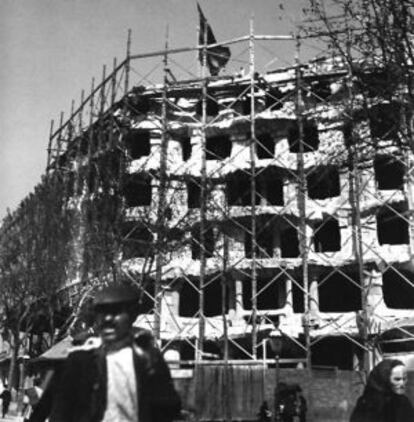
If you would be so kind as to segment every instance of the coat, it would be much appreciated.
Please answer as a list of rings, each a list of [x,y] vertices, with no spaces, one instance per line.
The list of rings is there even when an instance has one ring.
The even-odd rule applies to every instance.
[[[43,422],[48,416],[50,422],[98,422],[102,420],[106,409],[107,379],[106,357],[102,346],[89,348],[81,348],[71,353],[60,371],[56,373],[30,418],[30,422]],[[156,348],[147,344],[143,354],[134,351],[133,358],[137,389],[137,397],[139,405],[138,418],[139,422],[170,422],[179,414],[181,406],[180,399],[173,385],[169,369],[160,351]],[[133,351],[139,342],[135,341]]]
[[[414,421],[414,409],[406,395],[393,393],[389,381],[391,372],[394,367],[403,364],[399,360],[391,359],[385,359],[373,369],[369,376],[368,381],[363,393],[358,400],[354,409],[351,415],[350,422],[410,422]]]

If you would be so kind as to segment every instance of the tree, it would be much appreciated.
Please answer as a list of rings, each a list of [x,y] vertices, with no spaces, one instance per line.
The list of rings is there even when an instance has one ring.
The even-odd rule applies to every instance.
[[[412,135],[412,112],[414,107],[413,76],[414,50],[413,38],[414,32],[414,2],[410,0],[309,0],[309,6],[306,10],[310,19],[304,27],[305,34],[319,37],[325,41],[329,52],[336,57],[342,59],[344,64],[348,67],[353,88],[354,99],[359,95],[362,100],[362,109],[366,117],[375,119],[377,110],[372,105],[379,99],[392,105],[387,112],[398,126],[399,141],[414,150]]]

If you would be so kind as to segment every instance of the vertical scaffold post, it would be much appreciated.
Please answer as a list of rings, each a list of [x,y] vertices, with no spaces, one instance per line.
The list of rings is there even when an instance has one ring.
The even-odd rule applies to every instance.
[[[59,158],[61,153],[62,145],[62,136],[63,129],[62,129],[64,118],[64,112],[62,111],[60,115],[60,120],[59,129],[57,135],[57,145],[55,162],[54,163],[55,169],[56,171],[59,165]]]
[[[310,322],[310,304],[308,254],[306,217],[306,204],[307,182],[305,171],[304,154],[304,127],[303,116],[304,106],[302,94],[302,70],[300,60],[300,50],[301,44],[300,37],[296,35],[296,51],[295,56],[296,78],[296,101],[295,110],[298,127],[298,135],[299,151],[297,155],[298,183],[298,200],[299,222],[299,246],[302,268],[302,277],[304,297],[304,306],[303,325],[306,355],[306,366],[308,390],[309,410],[309,420],[313,421],[312,390],[311,382],[312,380],[311,355]]]
[[[200,264],[199,287],[199,326],[197,347],[196,354],[196,361],[202,360],[204,348],[205,325],[204,304],[204,291],[206,264],[205,242],[206,216],[207,186],[206,148],[207,105],[207,79],[206,75],[207,53],[207,26],[206,24],[203,38],[202,63],[201,69],[202,89],[202,106],[201,137],[201,158],[200,203],[200,236],[199,240],[200,248]]]
[[[52,157],[52,150],[53,136],[54,120],[52,119],[50,124],[49,141],[48,140],[47,156],[46,175],[48,175],[49,174]]]
[[[256,162],[255,158],[256,154],[256,138],[255,115],[255,67],[254,36],[253,17],[250,21],[249,54],[250,88],[250,139],[249,146],[251,179],[250,177],[251,199],[251,260],[252,264],[251,268],[252,302],[252,354],[254,360],[257,356],[257,261],[257,232],[256,209]]]
[[[352,221],[352,239],[355,256],[358,268],[358,275],[361,288],[361,299],[360,330],[362,354],[362,358],[359,369],[363,371],[366,377],[368,375],[370,367],[369,359],[368,338],[368,326],[367,299],[368,287],[365,282],[362,241],[361,218],[360,198],[361,188],[359,169],[358,146],[355,141],[353,118],[354,114],[354,102],[352,69],[348,65],[348,111],[349,127],[348,133],[349,139],[347,140],[349,175],[349,195],[351,207]]]
[[[156,273],[154,295],[155,299],[154,310],[154,335],[159,343],[161,340],[161,327],[162,297],[162,273],[164,262],[164,252],[163,248],[165,233],[165,229],[164,225],[166,220],[165,215],[166,208],[167,170],[168,138],[167,104],[168,82],[168,34],[165,49],[163,61],[163,86],[162,109],[162,121],[161,136],[160,159],[159,178],[158,187],[158,206],[157,210],[156,239]]]
[[[87,168],[88,180],[92,179],[91,178],[91,163],[93,150],[94,137],[95,133],[94,132],[93,121],[95,104],[94,99],[95,84],[95,80],[96,79],[92,78],[91,86],[90,103],[89,127],[88,137]],[[86,182],[86,186],[88,190],[88,193],[90,193],[90,184]]]

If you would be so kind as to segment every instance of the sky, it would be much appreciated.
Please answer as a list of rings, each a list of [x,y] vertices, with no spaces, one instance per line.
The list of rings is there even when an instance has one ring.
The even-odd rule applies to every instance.
[[[169,48],[191,47],[196,45],[198,20],[196,0],[0,0],[0,50],[1,54],[0,75],[0,219],[4,218],[7,209],[14,210],[22,199],[31,192],[45,170],[47,155],[46,151],[51,119],[58,121],[61,110],[68,116],[72,99],[79,105],[81,89],[90,90],[92,76],[100,79],[104,63],[111,70],[114,56],[120,62],[125,56],[128,28],[132,31],[132,54],[163,50],[168,32]],[[301,11],[308,0],[199,0],[200,5],[218,41],[230,39],[249,34],[250,19],[253,19],[255,34],[290,34],[303,16]],[[268,69],[284,66],[293,59],[293,43],[280,42],[275,46],[263,48],[263,64]],[[190,67],[197,67],[195,57]]]

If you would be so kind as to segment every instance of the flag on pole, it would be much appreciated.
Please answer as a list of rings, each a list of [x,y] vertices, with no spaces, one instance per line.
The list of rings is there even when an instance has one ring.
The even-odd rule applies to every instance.
[[[226,46],[216,46],[211,48],[207,47],[206,56],[206,63],[212,76],[217,76],[219,72],[227,63],[231,56],[230,49]],[[210,25],[208,23],[202,11],[200,6],[197,1],[197,7],[199,15],[199,28],[200,26],[199,35],[199,45],[207,45],[214,44],[217,42]],[[203,62],[203,57],[204,53],[202,48],[199,53],[199,59],[202,64]]]

